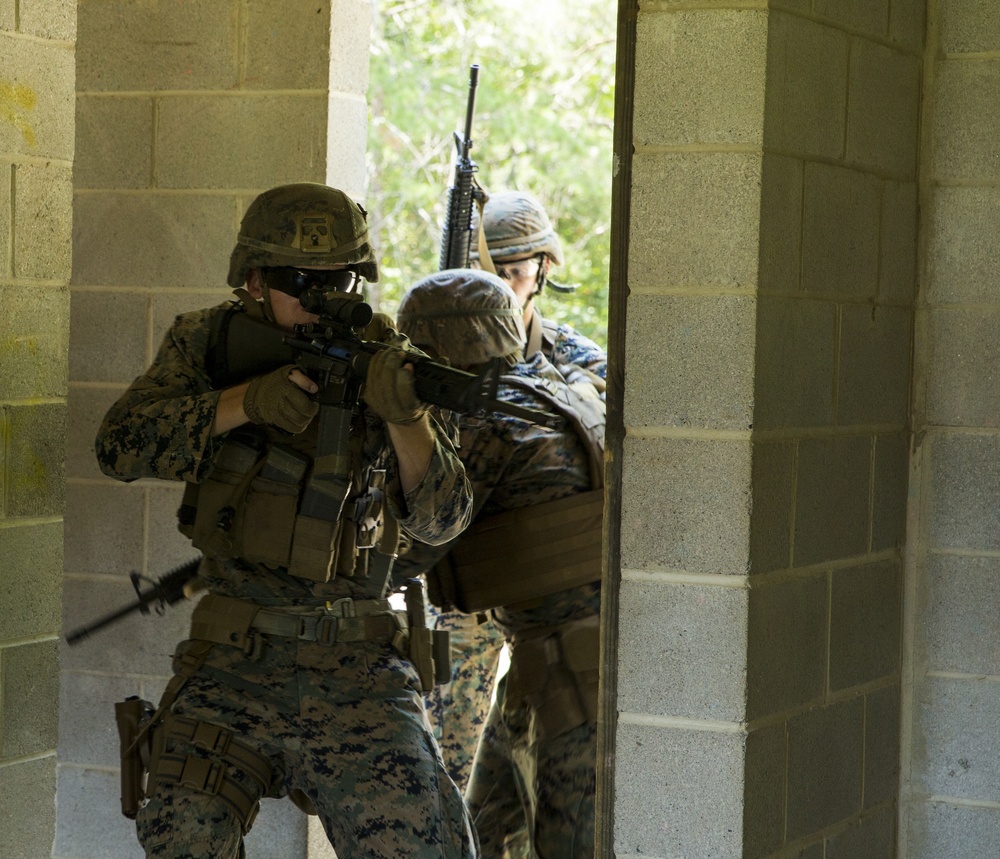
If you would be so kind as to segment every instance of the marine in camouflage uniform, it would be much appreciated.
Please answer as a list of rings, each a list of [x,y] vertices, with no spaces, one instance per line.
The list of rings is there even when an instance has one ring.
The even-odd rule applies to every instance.
[[[500,682],[480,738],[466,799],[474,818],[483,856],[495,859],[511,855],[529,855],[551,859],[592,857],[596,768],[596,705],[600,585],[591,571],[584,583],[494,608],[491,616],[511,648],[511,669]],[[553,401],[539,394],[540,386],[561,396],[570,387],[563,376],[540,352],[518,364],[523,334],[515,294],[498,278],[483,272],[456,270],[425,277],[408,291],[399,306],[398,325],[420,348],[472,369],[491,358],[505,357],[511,365],[496,391],[500,401],[551,412]],[[594,457],[569,422],[556,432],[495,411],[484,418],[460,417],[460,453],[474,492],[474,523],[468,533],[519,512],[529,517],[549,506],[597,494]],[[398,574],[431,573],[444,560],[452,559],[469,541],[463,536],[436,547],[417,543],[399,559]],[[510,549],[497,552],[496,568],[512,578],[541,579],[546,571],[540,567],[517,571],[504,566],[521,542],[515,534],[504,532]],[[577,539],[560,533],[562,523],[537,538],[544,544]],[[594,389],[589,395],[602,406]]]
[[[341,192],[321,185],[297,184],[265,191],[246,211],[231,261],[229,282],[242,301],[181,315],[170,328],[154,361],[107,413],[95,443],[102,471],[119,479],[157,478],[187,481],[181,527],[206,554],[198,575],[207,592],[193,611],[191,636],[176,649],[173,676],[149,734],[154,757],[136,831],[148,857],[239,857],[261,797],[291,797],[301,808],[317,813],[340,859],[468,859],[479,854],[461,794],[447,775],[426,721],[418,672],[406,656],[407,624],[385,601],[384,580],[395,545],[386,539],[393,518],[408,537],[436,544],[458,535],[469,520],[472,493],[453,445],[455,432],[414,397],[412,375],[404,366],[407,343],[381,320],[365,331],[390,345],[371,359],[361,402],[354,406],[344,513],[332,522],[315,519],[327,535],[325,546],[310,542],[303,517],[294,513],[305,488],[263,479],[271,458],[257,459],[243,474],[231,464],[248,450],[282,454],[275,462],[310,462],[317,448],[316,383],[288,365],[220,390],[212,375],[219,319],[236,312],[261,317],[269,330],[316,320],[297,299],[307,294],[356,294],[362,278],[377,280],[378,271],[362,209]]]
[[[524,354],[530,358],[538,351],[570,381],[590,381],[604,395],[608,356],[598,345],[569,326],[544,320],[535,303],[546,285],[558,292],[571,292],[576,288],[562,285],[548,278],[552,267],[564,264],[563,247],[542,204],[532,195],[518,191],[501,191],[490,195],[483,211],[483,233],[497,274],[509,284],[521,304],[526,332]],[[478,739],[484,724],[495,682],[503,639],[492,622],[479,615],[433,611],[437,628],[451,630],[453,660],[452,683],[432,690],[427,697],[428,711],[449,772],[461,788],[467,785]],[[474,243],[469,253],[473,266],[478,265],[478,250]],[[478,207],[473,207],[474,218],[478,224]]]

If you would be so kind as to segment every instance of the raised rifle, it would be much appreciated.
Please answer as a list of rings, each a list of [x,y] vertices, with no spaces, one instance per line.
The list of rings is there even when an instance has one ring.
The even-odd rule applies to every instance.
[[[290,363],[299,366],[321,388],[316,397],[322,412],[324,405],[343,407],[351,411],[360,401],[360,393],[371,357],[388,347],[382,342],[363,340],[355,329],[363,328],[373,317],[372,308],[357,294],[309,290],[299,298],[305,309],[320,316],[318,322],[296,326],[295,334],[287,334],[236,309],[217,316],[208,370],[215,387],[227,387]],[[451,367],[415,351],[406,360],[413,365],[415,393],[421,401],[463,414],[480,415],[495,410],[552,429],[562,427],[563,419],[557,415],[504,402],[496,397],[499,379],[505,369],[501,361],[496,361],[477,374]]]
[[[478,84],[479,66],[473,63],[470,68],[469,88],[464,127],[464,133],[454,132],[456,151],[453,182],[449,190],[447,207],[442,235],[439,265],[440,270],[468,267],[472,230],[472,213],[473,203],[479,201],[485,202],[486,194],[474,179],[478,168],[471,158],[472,140],[472,126],[475,108],[476,89]]]
[[[150,606],[154,606],[157,614],[162,614],[167,606],[175,604],[186,597],[185,586],[196,576],[201,559],[199,558],[177,568],[154,581],[147,578],[134,571],[130,573],[130,579],[137,596],[137,601],[106,615],[94,622],[70,632],[66,637],[67,644],[74,645],[89,638],[91,634],[134,612],[150,614]],[[142,591],[139,584],[143,581],[148,581],[152,583],[148,589]]]

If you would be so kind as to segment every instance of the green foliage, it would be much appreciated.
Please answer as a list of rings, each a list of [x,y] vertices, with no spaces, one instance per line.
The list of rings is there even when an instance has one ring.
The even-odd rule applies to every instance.
[[[368,207],[383,273],[382,282],[369,287],[369,299],[391,314],[408,285],[437,269],[441,230],[455,152],[453,133],[464,124],[470,63],[481,65],[471,156],[479,167],[478,180],[487,192],[511,189],[530,191],[543,202],[563,243],[567,262],[552,273],[557,281],[581,286],[573,295],[548,292],[540,299],[539,309],[548,318],[567,322],[601,344],[606,344],[616,4],[601,0],[514,0],[375,0],[369,96]]]

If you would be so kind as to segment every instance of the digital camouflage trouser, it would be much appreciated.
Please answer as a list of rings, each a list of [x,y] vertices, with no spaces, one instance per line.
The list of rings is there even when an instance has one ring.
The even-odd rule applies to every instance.
[[[181,690],[172,709],[175,714],[231,729],[234,737],[268,757],[273,769],[271,794],[300,790],[313,804],[339,859],[474,859],[478,854],[470,820],[458,790],[446,773],[427,723],[414,669],[386,643],[370,641],[326,645],[269,637],[258,658],[250,659],[240,648],[216,645]],[[150,799],[137,816],[137,831],[148,857],[179,859],[232,859],[243,854],[241,824],[230,807],[217,796],[151,776]],[[213,759],[212,753],[198,746],[172,740],[168,753]],[[230,767],[231,778],[259,796],[261,788],[245,773]],[[190,649],[191,642],[183,642],[179,651]]]
[[[451,635],[452,679],[449,684],[439,686],[425,695],[428,715],[449,774],[463,791],[468,783],[476,750],[489,710],[504,638],[490,619],[480,623],[476,616],[455,611],[445,613],[432,607],[431,616],[436,620],[434,627],[439,630],[449,630]]]

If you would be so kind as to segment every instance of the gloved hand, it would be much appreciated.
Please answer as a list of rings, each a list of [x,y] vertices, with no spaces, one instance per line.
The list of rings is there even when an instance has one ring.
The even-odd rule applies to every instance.
[[[252,379],[244,397],[243,408],[248,418],[255,424],[265,424],[280,428],[292,433],[302,432],[317,413],[319,406],[305,391],[289,379],[290,373],[296,369],[295,365],[289,364],[267,374]]]
[[[410,359],[406,351],[395,347],[388,347],[373,355],[369,363],[363,395],[364,400],[372,410],[388,423],[405,424],[414,423],[426,413],[428,407],[417,398],[413,373],[403,366]]]

